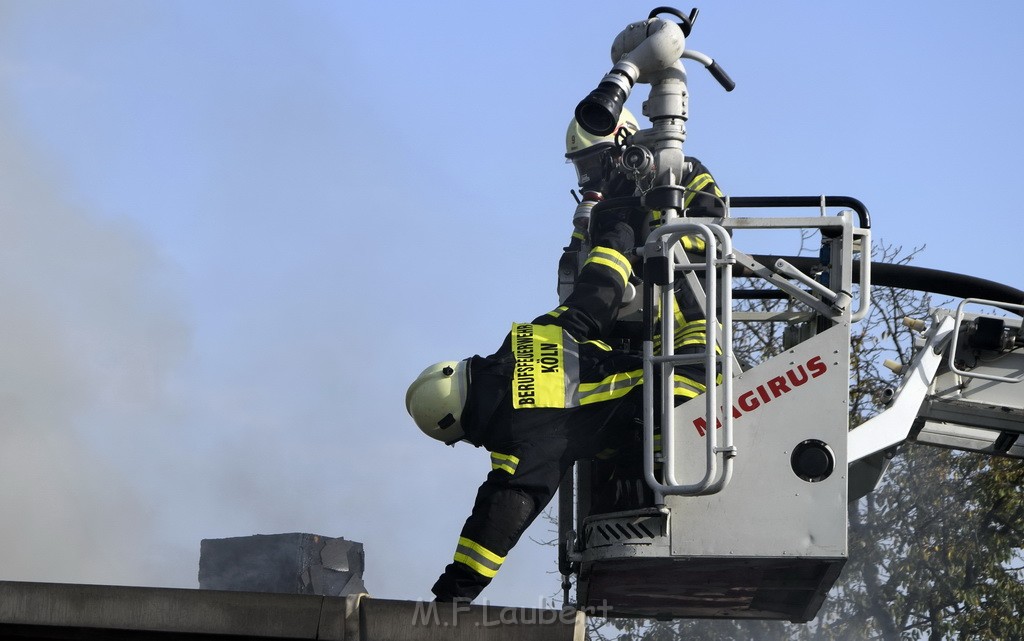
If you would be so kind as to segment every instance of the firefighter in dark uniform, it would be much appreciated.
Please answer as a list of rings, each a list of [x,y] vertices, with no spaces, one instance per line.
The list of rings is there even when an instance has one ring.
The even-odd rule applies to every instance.
[[[628,137],[639,130],[639,123],[628,109],[623,108],[617,128],[608,136],[595,136],[584,130],[574,119],[570,122],[566,135],[566,158],[576,169],[579,188],[585,199],[599,201],[611,199],[637,200],[628,198],[642,191],[644,186],[638,184],[629,176],[616,168],[617,161]],[[723,194],[707,167],[696,158],[686,157],[679,183],[684,187],[683,208],[687,217],[717,218],[723,216],[724,210]],[[676,326],[676,353],[692,348],[703,350],[706,324],[702,306],[691,290],[680,281],[677,285],[675,314]],[[584,222],[573,233],[560,261],[560,269],[572,270],[577,261],[575,257],[586,252],[592,245]],[[663,223],[660,211],[634,211],[629,213],[636,232],[636,240],[642,244],[650,231]],[[680,244],[694,262],[704,262],[705,240],[698,236],[685,236],[680,239]]]
[[[449,445],[463,440],[491,452],[491,472],[480,488],[471,514],[461,531],[453,559],[431,590],[439,601],[473,600],[497,573],[511,548],[553,497],[564,474],[575,461],[636,444],[642,407],[642,359],[637,345],[616,339],[614,348],[608,344],[632,270],[630,261],[637,235],[660,223],[657,213],[618,208],[601,213],[573,241],[591,249],[570,293],[558,308],[527,323],[515,323],[495,354],[439,363],[425,369],[407,391],[405,406],[423,432]],[[633,192],[635,185],[619,180],[608,168],[617,132],[605,138],[588,137],[573,121],[567,134],[568,158],[576,165],[582,190],[598,187],[612,196]],[[722,197],[717,185],[700,162],[691,158],[684,184],[688,190],[684,204],[701,215],[714,215],[715,198],[700,199],[700,194]],[[673,312],[676,317],[675,350],[705,349],[704,316],[690,309],[687,297],[680,295]],[[675,367],[673,384],[677,404],[705,392],[705,370],[697,365]],[[626,110],[618,128],[630,134],[639,128]],[[681,240],[686,250],[704,251],[701,239]]]
[[[639,207],[639,196],[652,186],[648,178],[624,171],[621,165],[621,155],[639,129],[639,124],[631,112],[624,107],[615,131],[605,136],[596,136],[583,129],[574,118],[565,132],[566,158],[576,169],[579,189],[583,199],[574,216],[575,229],[559,263],[559,295],[562,300],[572,288],[571,275],[577,273],[591,245],[585,217],[586,207],[604,201],[605,207],[611,204],[633,209],[629,214],[635,226],[637,242],[642,244],[652,230],[663,223],[661,212],[644,210]],[[590,466],[590,483],[595,490],[591,496],[590,514],[629,510],[649,505],[653,497],[643,477],[642,458],[642,441],[638,436],[614,451],[603,452]],[[684,188],[682,203],[685,217],[718,218],[724,215],[724,196],[712,174],[699,159],[687,155],[677,182]],[[696,294],[684,279],[677,279],[673,312],[675,323],[674,353],[703,353],[706,345],[706,320],[702,295]],[[639,320],[639,295],[630,307],[620,311],[620,318],[624,319],[613,328],[609,342],[617,345],[623,342],[639,349],[642,332]],[[699,236],[683,236],[678,243],[693,263],[705,261],[705,240]],[[660,350],[660,336],[655,335],[655,351]],[[655,452],[660,451],[659,436],[656,431]]]
[[[554,495],[562,477],[576,459],[590,457],[617,444],[635,430],[642,406],[642,359],[638,352],[612,348],[602,342],[615,322],[631,267],[627,254],[634,249],[634,233],[622,211],[594,221],[592,228],[596,243],[572,293],[562,306],[527,323],[515,323],[494,355],[438,363],[427,368],[408,389],[405,406],[418,426],[428,435],[451,445],[462,440],[491,451],[491,471],[479,491],[473,509],[460,534],[453,561],[431,589],[439,601],[475,598],[499,570],[509,551]],[[704,392],[703,370],[697,367],[676,368],[675,391],[680,402]]]

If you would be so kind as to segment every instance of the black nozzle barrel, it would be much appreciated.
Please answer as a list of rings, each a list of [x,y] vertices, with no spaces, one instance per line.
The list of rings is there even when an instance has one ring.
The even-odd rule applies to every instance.
[[[578,104],[575,111],[576,120],[582,128],[593,135],[602,136],[607,136],[613,133],[618,123],[625,102],[628,96],[625,90],[614,82],[603,82]]]
[[[717,62],[713,61],[707,68],[711,74],[727,92],[731,92],[735,88],[736,84],[721,67]]]

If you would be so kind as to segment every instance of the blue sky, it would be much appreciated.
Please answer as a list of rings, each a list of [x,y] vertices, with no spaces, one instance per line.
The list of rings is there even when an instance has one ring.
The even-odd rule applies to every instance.
[[[445,564],[489,462],[482,450],[441,448],[421,437],[402,407],[405,386],[428,362],[493,351],[513,320],[525,320],[555,305],[555,265],[570,231],[575,174],[563,161],[565,128],[575,105],[611,66],[608,51],[614,35],[654,7],[634,2],[409,3],[0,0],[0,292],[6,308],[0,316],[0,475],[0,579],[195,587],[200,538],[303,531],[365,542],[368,589],[381,598],[422,599]],[[915,263],[1024,286],[1020,273],[1018,204],[1023,6],[1008,2],[807,3],[709,2],[687,44],[717,59],[738,84],[729,94],[691,62],[687,152],[704,160],[728,195],[850,195],[872,209],[875,240],[925,249]],[[553,550],[523,541],[485,596],[492,601],[532,606],[558,589]],[[527,534],[548,538],[544,522]],[[628,103],[638,113],[642,87]]]

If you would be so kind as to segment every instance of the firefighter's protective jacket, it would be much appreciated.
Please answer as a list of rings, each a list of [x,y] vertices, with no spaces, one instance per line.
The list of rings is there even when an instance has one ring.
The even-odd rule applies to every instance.
[[[632,232],[622,223],[630,240],[612,234],[592,250],[573,291],[562,306],[527,323],[515,323],[496,353],[486,357],[474,356],[469,363],[470,389],[462,417],[466,440],[491,452],[491,471],[480,488],[470,517],[463,527],[453,559],[431,590],[439,600],[474,599],[497,573],[510,550],[554,495],[562,477],[576,459],[587,458],[617,444],[634,428],[641,409],[642,359],[639,353],[611,348],[602,341],[614,323],[631,267],[623,252],[632,248]],[[675,380],[677,399],[693,398],[704,391],[700,368],[676,369]]]

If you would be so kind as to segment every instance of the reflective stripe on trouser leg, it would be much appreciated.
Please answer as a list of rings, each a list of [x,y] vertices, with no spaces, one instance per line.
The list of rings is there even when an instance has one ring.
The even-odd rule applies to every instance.
[[[488,578],[493,578],[497,573],[505,559],[470,539],[460,536],[454,558],[455,562],[463,564],[478,574]]]
[[[706,391],[705,385],[693,379],[676,373],[673,378],[674,382],[674,395],[689,398],[695,398]]]
[[[631,266],[628,260],[624,255],[617,251],[609,248],[598,246],[591,250],[585,265],[596,264],[608,267],[620,277],[624,286],[627,282],[631,271]]]

